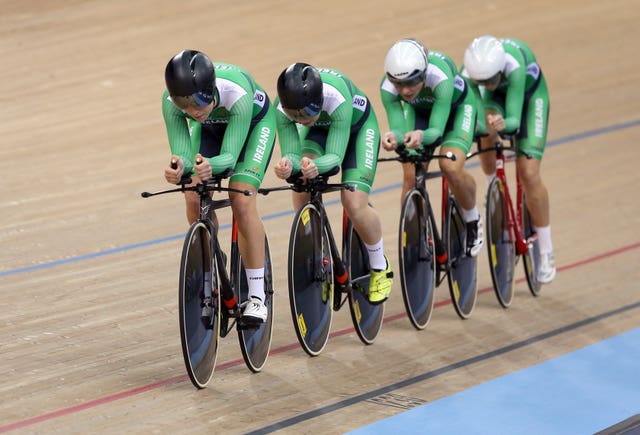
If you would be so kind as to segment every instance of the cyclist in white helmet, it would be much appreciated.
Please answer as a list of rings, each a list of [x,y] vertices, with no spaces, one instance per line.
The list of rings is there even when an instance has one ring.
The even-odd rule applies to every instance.
[[[467,84],[459,75],[454,61],[443,52],[429,51],[416,39],[401,39],[390,48],[384,62],[385,73],[380,86],[381,99],[386,111],[390,130],[383,134],[382,145],[387,150],[394,150],[400,143],[411,149],[434,147],[441,145],[441,155],[451,151],[457,160],[439,159],[440,167],[462,209],[467,226],[467,253],[472,256],[478,256],[484,244],[482,218],[476,206],[476,184],[474,178],[464,167],[466,156],[472,146],[476,120],[476,106],[474,93],[469,91]],[[403,178],[402,199],[414,183],[414,166],[408,163],[403,165]]]
[[[540,250],[539,269],[537,278],[540,283],[549,283],[554,279],[556,272],[551,236],[549,194],[540,174],[540,166],[545,147],[548,126],[549,104],[548,90],[545,79],[531,49],[523,42],[513,39],[498,39],[493,36],[487,35],[475,38],[465,51],[462,72],[472,87],[478,86],[481,97],[478,101],[478,112],[486,114],[482,122],[478,121],[478,133],[481,137],[481,145],[487,148],[499,140],[498,133],[516,134],[518,149],[534,157],[530,159],[521,155],[517,157],[516,163],[526,195],[526,204],[531,215],[538,237]],[[489,180],[495,175],[495,153],[484,153],[480,155],[482,167]]]

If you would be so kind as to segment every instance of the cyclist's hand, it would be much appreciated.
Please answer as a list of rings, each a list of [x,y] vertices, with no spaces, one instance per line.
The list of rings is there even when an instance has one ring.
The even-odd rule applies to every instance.
[[[393,132],[389,131],[383,135],[382,140],[382,145],[384,149],[388,151],[392,151],[395,150],[398,145],[395,134]]]
[[[194,168],[195,172],[201,180],[206,180],[212,177],[212,169],[208,159],[204,158],[199,152],[195,157],[195,164]]]
[[[318,177],[318,169],[313,160],[307,157],[303,157],[301,161],[301,171],[303,175],[306,179],[312,179]]]
[[[183,162],[180,158],[176,156],[172,156],[170,163],[164,170],[164,175],[167,182],[173,184],[177,184],[181,179],[184,170],[184,166]],[[172,166],[174,165],[178,167],[175,170]]]
[[[496,113],[497,114],[488,114],[487,117],[487,122],[491,128],[498,132],[503,131],[505,127],[505,123],[504,119],[500,114]]]
[[[290,177],[292,172],[292,166],[291,162],[287,157],[283,157],[275,167],[274,170],[278,178],[282,179],[286,179]]]
[[[422,143],[423,135],[423,130],[414,130],[405,134],[404,139],[404,143],[406,148],[413,149],[418,149]]]

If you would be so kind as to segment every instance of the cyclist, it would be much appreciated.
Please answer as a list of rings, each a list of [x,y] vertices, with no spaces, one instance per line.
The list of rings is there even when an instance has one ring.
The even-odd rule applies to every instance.
[[[440,143],[440,154],[453,153],[457,159],[439,159],[440,167],[461,207],[467,227],[467,254],[474,257],[479,254],[484,243],[482,217],[476,206],[476,184],[474,178],[464,167],[466,156],[471,147],[476,119],[475,97],[458,73],[456,65],[450,57],[441,52],[429,50],[415,39],[405,38],[394,43],[387,53],[384,63],[385,73],[380,85],[381,100],[385,109],[390,130],[383,135],[382,144],[387,151],[394,150],[400,143],[411,149],[430,147],[430,153]],[[402,165],[403,173],[402,199],[414,185],[415,171],[413,164],[407,163]]]
[[[526,195],[526,204],[530,212],[538,236],[540,251],[539,268],[536,280],[542,283],[549,283],[555,278],[556,270],[551,237],[549,195],[540,173],[541,161],[544,151],[548,126],[549,100],[547,85],[541,70],[531,49],[523,42],[513,39],[498,39],[488,34],[474,39],[465,52],[464,57],[463,74],[468,76],[479,89],[483,99],[479,102],[480,112],[484,111],[487,134],[480,139],[483,147],[491,146],[499,140],[498,131],[516,135],[518,149],[534,157],[517,156],[516,163]],[[495,155],[491,153],[480,154],[482,168],[489,181],[495,174]]]
[[[390,262],[384,253],[381,223],[378,213],[368,205],[369,195],[375,176],[380,139],[377,119],[370,102],[363,92],[344,74],[332,68],[317,68],[305,63],[294,63],[282,71],[277,82],[276,119],[282,157],[275,169],[276,175],[282,180],[299,173],[309,179],[328,172],[340,166],[342,171],[342,181],[357,186],[354,192],[342,190],[341,201],[356,230],[367,247],[371,269],[369,300],[372,304],[382,303],[388,298],[392,289],[392,274]],[[307,202],[308,196],[303,193],[293,193],[293,205],[297,210]]]
[[[184,50],[175,55],[166,65],[165,74],[166,90],[163,94],[162,109],[172,155],[171,162],[177,163],[177,169],[173,169],[170,163],[164,170],[165,179],[172,184],[178,183],[183,174],[193,174],[195,182],[209,179],[212,175],[232,171],[229,187],[253,192],[252,196],[231,192],[229,196],[234,215],[237,220],[239,232],[239,249],[245,265],[249,291],[249,300],[243,311],[243,318],[249,322],[257,323],[266,321],[268,312],[265,306],[264,281],[265,232],[256,204],[256,192],[262,181],[271,156],[276,134],[274,110],[264,89],[257,84],[247,71],[235,65],[223,63],[214,64],[204,53],[194,50]],[[190,224],[197,219],[199,212],[199,196],[194,192],[185,192],[187,218]],[[205,295],[202,317],[211,316],[210,295]],[[211,291],[211,286],[205,285],[205,291]],[[211,280],[209,271],[204,280]]]

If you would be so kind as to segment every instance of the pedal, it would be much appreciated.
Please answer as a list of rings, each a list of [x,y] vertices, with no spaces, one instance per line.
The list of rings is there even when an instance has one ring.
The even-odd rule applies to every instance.
[[[264,322],[263,322],[259,319],[254,319],[256,320],[245,318],[240,317],[238,321],[238,329],[243,330],[255,330],[259,328]]]

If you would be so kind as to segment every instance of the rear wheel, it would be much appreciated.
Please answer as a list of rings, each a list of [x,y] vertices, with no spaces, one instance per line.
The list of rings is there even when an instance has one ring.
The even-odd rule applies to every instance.
[[[443,235],[447,250],[449,265],[448,282],[453,305],[459,316],[464,319],[468,318],[474,309],[477,298],[477,257],[468,256],[466,252],[466,243],[467,235],[466,224],[457,201],[450,194],[447,203]]]
[[[348,219],[346,228],[343,249],[343,256],[351,282],[352,290],[349,296],[349,303],[352,320],[357,334],[363,343],[372,344],[379,333],[384,319],[384,304],[373,305],[368,300],[370,277],[369,255],[366,247],[353,227],[352,223]]]
[[[524,235],[527,245],[527,251],[523,257],[523,261],[525,273],[529,289],[533,296],[539,296],[542,289],[541,283],[537,281],[538,261],[540,254],[538,239],[533,226],[530,214],[525,204],[524,193],[521,203],[522,226]]]
[[[425,199],[418,190],[410,190],[405,197],[401,210],[399,232],[399,261],[402,293],[406,311],[410,321],[414,327],[420,330],[426,327],[432,315],[436,283],[436,260],[434,251],[433,230],[433,223],[427,213],[427,204]]]
[[[296,213],[291,230],[289,248],[288,280],[290,305],[293,323],[299,342],[306,353],[312,356],[318,355],[324,348],[328,340],[333,314],[333,264],[326,231],[323,226],[319,210],[313,204],[306,204]]]
[[[219,340],[220,320],[220,301],[217,283],[216,267],[211,255],[211,247],[210,234],[205,224],[196,221],[190,228],[185,238],[181,261],[178,306],[182,351],[187,372],[193,385],[198,388],[205,388],[212,378],[216,363]],[[212,315],[209,321],[205,322],[201,319],[203,299],[211,294]],[[208,269],[211,275],[211,280],[205,280],[205,273]]]
[[[500,304],[505,308],[509,307],[512,301],[514,292],[514,276],[516,257],[515,242],[509,227],[507,206],[504,187],[502,181],[498,178],[494,178],[489,186],[486,203],[487,243],[491,276],[495,293]]]
[[[241,318],[238,322],[238,337],[243,357],[248,368],[253,372],[258,372],[264,367],[269,353],[272,337],[273,311],[273,284],[272,267],[268,240],[265,235],[264,289],[265,291],[265,298],[264,303],[267,308],[268,314],[266,321],[257,325],[247,325],[243,323]],[[243,262],[239,261],[237,264],[238,269],[235,278],[234,288],[239,290],[239,298],[236,299],[243,302],[248,299],[248,286],[245,269]]]

